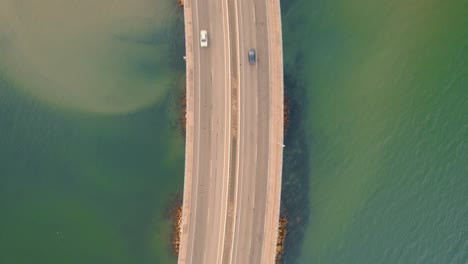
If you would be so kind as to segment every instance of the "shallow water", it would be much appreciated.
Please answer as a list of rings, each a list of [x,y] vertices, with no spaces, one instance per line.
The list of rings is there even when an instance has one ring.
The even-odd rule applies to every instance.
[[[169,223],[166,217],[166,210],[170,200],[183,188],[184,143],[178,120],[178,100],[182,88],[180,80],[183,72],[183,26],[181,22],[182,13],[172,1],[121,0],[117,1],[18,1],[0,0],[0,263],[30,264],[77,263],[175,263],[175,258],[171,252]]]
[[[79,110],[104,113],[122,113],[129,112],[153,105],[162,99],[167,91],[172,73],[167,66],[171,58],[166,55],[172,43],[167,39],[171,37],[168,22],[174,14],[175,5],[170,5],[173,1],[123,0],[107,0],[101,1],[85,0],[53,1],[55,0],[31,1],[1,0],[0,5],[0,56],[2,60],[1,69],[10,80],[14,81],[17,87],[26,93],[51,104],[69,107]]]
[[[468,127],[468,109],[466,104],[468,80],[468,37],[465,1],[311,1],[282,1],[286,82],[287,88],[299,107],[302,118],[290,133],[305,136],[287,139],[286,146],[299,147],[307,146],[308,160],[302,164],[308,169],[305,182],[310,187],[304,191],[308,198],[303,204],[290,202],[294,192],[283,193],[295,215],[304,216],[308,220],[291,229],[304,230],[304,234],[291,234],[288,241],[291,250],[286,252],[283,263],[468,263],[467,224],[468,214],[467,145]],[[285,164],[285,181],[301,177],[301,169],[288,171]]]

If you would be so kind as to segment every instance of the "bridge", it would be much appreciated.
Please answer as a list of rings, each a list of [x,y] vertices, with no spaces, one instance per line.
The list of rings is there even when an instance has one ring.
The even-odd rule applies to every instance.
[[[281,25],[279,0],[184,0],[186,47],[187,101],[186,124],[186,149],[185,174],[179,254],[178,264],[248,264],[275,263],[280,203],[283,144],[283,75]],[[208,34],[208,47],[201,47],[200,30],[206,30]],[[249,63],[248,52],[252,47],[256,50],[256,57],[254,63]]]

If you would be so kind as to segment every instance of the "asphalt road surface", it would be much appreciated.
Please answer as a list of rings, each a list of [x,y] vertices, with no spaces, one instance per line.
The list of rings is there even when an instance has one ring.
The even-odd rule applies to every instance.
[[[264,232],[267,191],[269,138],[270,112],[269,66],[268,53],[269,46],[267,33],[266,0],[237,0],[239,31],[240,77],[240,110],[239,137],[240,141],[239,152],[239,166],[236,215],[233,250],[231,263],[262,263],[262,247],[264,243],[270,241],[264,241]],[[255,48],[257,60],[256,64],[249,64],[247,55],[250,48]]]
[[[188,171],[186,167],[186,185],[190,190],[189,194],[184,190],[184,214],[181,238],[179,264],[203,264],[220,263],[245,264],[272,263],[271,249],[276,243],[276,228],[269,229],[265,227],[268,221],[267,208],[269,202],[269,176],[273,175],[270,170],[271,146],[277,144],[270,136],[271,124],[271,103],[269,47],[266,0],[185,0],[190,2],[192,16],[193,52],[193,142],[186,142],[193,145],[193,154]],[[208,47],[203,49],[200,45],[200,30],[208,30]],[[257,60],[253,65],[249,63],[247,54],[250,48],[255,48]],[[265,247],[270,253],[265,254]]]

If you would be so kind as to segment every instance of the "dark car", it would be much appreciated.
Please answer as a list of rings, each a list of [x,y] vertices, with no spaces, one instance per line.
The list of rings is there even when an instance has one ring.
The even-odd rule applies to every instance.
[[[256,53],[254,48],[251,48],[248,53],[248,57],[249,61],[250,64],[254,64],[256,60]]]

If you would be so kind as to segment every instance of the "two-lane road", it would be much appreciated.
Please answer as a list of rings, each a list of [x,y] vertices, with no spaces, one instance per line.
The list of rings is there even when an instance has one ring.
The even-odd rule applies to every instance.
[[[224,235],[226,212],[227,186],[226,175],[229,167],[230,131],[229,60],[226,9],[225,2],[213,0],[198,0],[191,2],[193,42],[192,50],[193,60],[193,135],[192,140],[193,148],[192,165],[190,169],[191,185],[186,187],[191,189],[188,198],[184,192],[184,210],[186,226],[182,228],[181,240],[180,263],[221,263]],[[200,46],[200,30],[208,30],[208,47],[204,48]],[[185,211],[186,203],[190,203],[189,214]]]
[[[272,119],[270,109],[271,105],[270,72],[268,28],[266,0],[237,0],[237,8],[239,16],[239,52],[241,56],[240,65],[240,149],[237,202],[234,246],[233,250],[232,263],[273,263],[274,254],[262,254],[267,244],[276,244],[276,233],[272,237],[271,232],[276,230],[268,230],[266,218],[271,216],[267,216],[268,192],[275,191],[269,189],[268,183],[270,175],[269,165],[270,151],[270,131]],[[250,48],[256,49],[257,60],[255,64],[249,64],[247,55]]]

